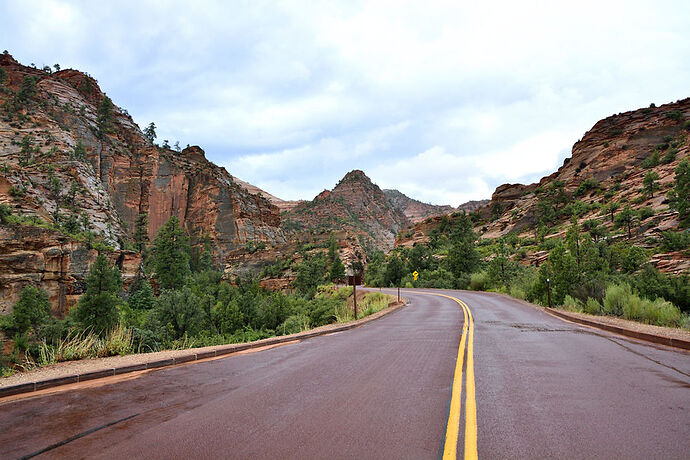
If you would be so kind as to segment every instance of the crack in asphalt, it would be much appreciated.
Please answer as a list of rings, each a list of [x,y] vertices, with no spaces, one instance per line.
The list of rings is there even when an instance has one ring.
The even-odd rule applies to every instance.
[[[611,337],[607,337],[602,335],[602,337],[618,345],[628,351],[634,354],[650,361],[656,364],[664,367],[674,371],[686,377],[690,377],[690,373],[687,373],[678,369],[674,367],[663,363],[642,353],[635,350],[619,342]]]
[[[73,436],[57,443],[55,443],[40,450],[24,456],[20,457],[21,460],[29,459],[50,451],[76,440],[98,431],[128,420],[140,415],[137,413],[109,423],[96,427]]]

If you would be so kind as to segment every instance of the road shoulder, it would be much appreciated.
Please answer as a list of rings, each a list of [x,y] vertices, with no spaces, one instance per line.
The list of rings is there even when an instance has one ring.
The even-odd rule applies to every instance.
[[[28,393],[48,388],[145,370],[165,367],[233,354],[244,351],[284,344],[351,329],[361,326],[398,310],[406,305],[404,299],[400,302],[391,302],[387,308],[361,319],[344,323],[336,323],[294,334],[272,337],[252,342],[179,350],[167,350],[151,353],[144,353],[76,361],[67,361],[21,373],[0,380],[0,398],[23,393]]]
[[[572,312],[554,308],[546,308],[506,294],[493,292],[486,293],[508,298],[525,305],[542,311],[560,319],[588,326],[644,341],[686,350],[690,350],[690,332],[682,329],[656,326],[623,319],[615,317],[590,315],[589,314]]]

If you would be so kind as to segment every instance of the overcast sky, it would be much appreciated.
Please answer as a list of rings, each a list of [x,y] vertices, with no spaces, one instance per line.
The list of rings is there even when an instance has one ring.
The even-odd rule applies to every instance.
[[[447,1],[333,2],[217,1],[153,1],[81,2],[0,0],[0,48],[5,48],[20,62],[76,68],[90,73],[117,105],[127,109],[142,128],[154,120],[160,138],[203,147],[209,159],[227,168],[230,173],[284,199],[311,199],[324,188],[331,188],[350,169],[363,169],[381,188],[394,188],[425,202],[458,205],[467,200],[489,198],[496,186],[508,182],[533,182],[559,167],[573,145],[596,121],[611,114],[690,97],[690,1],[607,2]]]

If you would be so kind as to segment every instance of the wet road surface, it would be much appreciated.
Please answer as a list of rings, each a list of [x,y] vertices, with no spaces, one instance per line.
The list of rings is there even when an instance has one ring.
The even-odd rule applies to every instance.
[[[405,291],[410,306],[355,329],[264,351],[77,385],[70,390],[0,402],[0,458],[17,458],[42,452],[37,458],[434,458],[443,456],[455,370],[464,323],[462,307],[452,299],[431,295],[431,291]],[[649,344],[565,322],[512,299],[487,293],[436,291],[465,301],[474,319],[473,382],[476,389],[476,441],[479,458],[689,458],[690,449],[690,353]],[[457,454],[463,457],[467,410],[467,353],[460,379],[455,378],[456,389],[462,392]]]

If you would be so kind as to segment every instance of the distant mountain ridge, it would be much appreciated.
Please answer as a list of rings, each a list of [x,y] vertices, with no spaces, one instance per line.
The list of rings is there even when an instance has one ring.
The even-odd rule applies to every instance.
[[[411,222],[400,209],[394,206],[383,191],[360,170],[354,170],[347,173],[332,190],[325,190],[311,201],[301,203],[283,214],[282,229],[288,235],[303,232],[324,232],[338,230],[344,230],[358,237],[362,246],[386,250],[390,250],[399,231],[409,226]]]
[[[394,207],[402,211],[409,220],[413,223],[417,223],[427,218],[451,213],[455,211],[453,207],[446,205],[441,206],[424,203],[418,200],[409,197],[397,190],[391,189],[384,189],[383,191],[386,196],[391,202]]]

